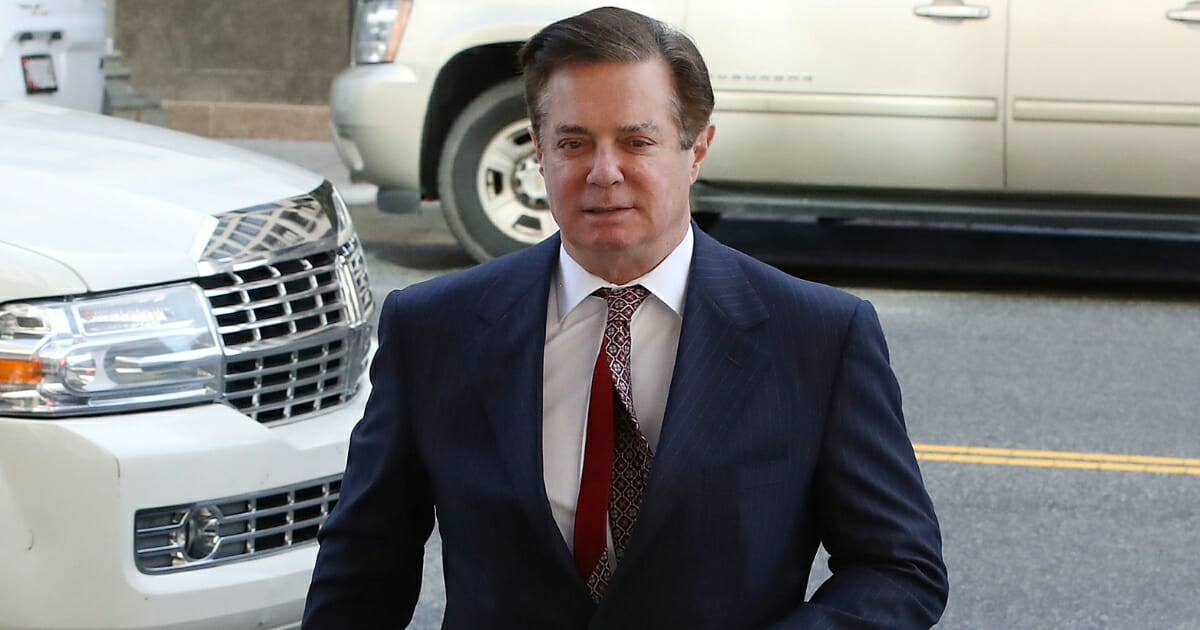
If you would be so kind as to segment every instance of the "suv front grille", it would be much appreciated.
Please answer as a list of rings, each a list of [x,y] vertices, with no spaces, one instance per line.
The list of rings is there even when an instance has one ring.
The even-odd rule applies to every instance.
[[[336,504],[340,495],[341,475],[336,475],[307,483],[194,504],[138,510],[135,516],[135,554],[137,567],[144,573],[158,573],[193,568],[261,556],[315,542],[318,530]]]
[[[344,386],[346,358],[345,345],[342,341],[331,341],[286,352],[227,362],[226,368],[225,397],[227,402],[261,422],[270,422],[298,416],[345,402],[348,389]]]
[[[227,349],[294,335],[339,322],[344,319],[343,306],[335,266],[337,257],[331,252],[206,277],[200,281],[212,306],[220,334]]]
[[[344,402],[356,392],[358,378],[365,364],[368,332],[364,322],[373,306],[362,249],[356,237],[335,252],[325,252],[212,275],[198,280],[210,303],[226,353],[223,400],[261,423],[294,419]]]

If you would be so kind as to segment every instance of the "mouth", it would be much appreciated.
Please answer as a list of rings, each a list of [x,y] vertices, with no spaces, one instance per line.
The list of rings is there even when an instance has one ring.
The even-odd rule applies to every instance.
[[[633,206],[612,205],[614,206],[607,206],[587,207],[583,209],[584,212],[590,214],[608,214],[632,210]]]

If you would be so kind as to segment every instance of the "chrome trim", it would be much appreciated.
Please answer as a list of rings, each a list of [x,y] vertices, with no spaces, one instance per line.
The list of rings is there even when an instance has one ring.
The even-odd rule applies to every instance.
[[[1165,16],[1170,20],[1194,23],[1200,22],[1200,3],[1190,2],[1185,8],[1168,10]]]
[[[933,3],[935,4],[915,6],[913,10],[916,15],[924,17],[952,19],[987,19],[990,15],[990,8],[985,6],[960,4],[956,5]]]
[[[134,558],[138,570],[147,574],[161,574],[212,566],[256,558],[316,543],[316,535],[340,497],[341,474],[295,484],[229,497],[188,504],[137,510],[134,522]],[[190,515],[204,509],[217,516],[215,549],[206,558],[190,558],[186,551],[186,539],[181,543],[171,539],[177,536],[186,536]]]
[[[356,237],[334,250],[327,250],[292,259],[225,271],[197,280],[208,298],[221,337],[225,361],[222,400],[261,423],[283,423],[344,403],[357,392],[359,377],[365,368],[370,336],[369,317],[374,307],[363,250]]]
[[[218,224],[203,250],[198,263],[202,274],[209,275],[237,267],[252,266],[289,258],[296,258],[336,248],[340,221],[332,198],[334,190],[332,184],[326,180],[310,193],[274,202],[223,213],[216,215]]]
[[[1195,126],[1200,125],[1200,105],[1140,102],[1077,101],[1018,98],[1013,103],[1013,119],[1019,121],[1035,121],[1093,123]]]
[[[374,310],[374,297],[370,290],[368,269],[366,264],[365,253],[356,235],[349,241],[341,246],[338,251],[338,270],[344,291],[344,298],[347,304],[351,305],[351,319],[365,321]]]
[[[999,103],[994,98],[845,94],[823,93],[786,93],[762,91],[717,89],[715,93],[717,112],[777,113],[819,115],[875,116],[915,118],[993,120],[999,117]]]

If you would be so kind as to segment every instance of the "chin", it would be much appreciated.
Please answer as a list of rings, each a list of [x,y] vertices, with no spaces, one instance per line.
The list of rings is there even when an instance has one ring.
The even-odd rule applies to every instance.
[[[638,240],[629,238],[623,238],[617,235],[596,235],[581,242],[587,250],[613,253],[631,249],[637,245]]]

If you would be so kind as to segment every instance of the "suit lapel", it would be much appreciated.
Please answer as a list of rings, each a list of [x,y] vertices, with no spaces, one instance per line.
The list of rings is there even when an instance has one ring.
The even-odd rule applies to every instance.
[[[678,350],[661,434],[644,500],[622,566],[634,566],[638,558],[652,547],[653,541],[670,510],[680,482],[697,473],[697,462],[707,461],[712,453],[720,449],[725,434],[738,419],[741,402],[764,372],[770,355],[753,339],[748,330],[767,319],[768,313],[757,293],[749,283],[735,258],[712,238],[696,229],[696,238]],[[622,572],[619,567],[614,583]]]
[[[465,365],[470,366],[472,380],[482,397],[484,410],[492,427],[499,455],[503,460],[516,494],[515,498],[528,516],[536,535],[556,546],[552,551],[563,567],[576,574],[571,555],[554,520],[545,489],[542,460],[542,401],[543,361],[548,292],[559,247],[559,238],[554,237],[514,257],[509,265],[496,267],[496,278],[477,303],[475,311],[481,323],[474,340],[466,345]]]

